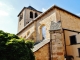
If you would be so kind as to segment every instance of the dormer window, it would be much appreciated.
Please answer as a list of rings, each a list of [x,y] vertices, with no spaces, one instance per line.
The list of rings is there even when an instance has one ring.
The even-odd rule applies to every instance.
[[[33,12],[30,12],[30,18],[33,18]]]
[[[23,14],[21,14],[19,20],[20,22],[23,18]]]
[[[35,12],[35,19],[38,15],[37,12],[36,14]]]

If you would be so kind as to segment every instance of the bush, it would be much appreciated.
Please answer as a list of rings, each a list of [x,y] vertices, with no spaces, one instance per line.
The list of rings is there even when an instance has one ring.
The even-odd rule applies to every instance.
[[[25,41],[24,39],[20,38],[17,36],[13,34],[2,32],[4,31],[0,31],[0,60],[35,60],[34,55],[31,49],[33,48],[33,42],[31,41],[26,41],[28,40]]]

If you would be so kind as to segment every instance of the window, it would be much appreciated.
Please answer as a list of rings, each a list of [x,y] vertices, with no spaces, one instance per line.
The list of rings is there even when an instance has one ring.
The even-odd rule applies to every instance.
[[[79,58],[80,56],[80,48],[78,48]]]
[[[33,18],[33,12],[30,12],[30,18]]]
[[[35,18],[38,16],[36,12],[35,14]]]
[[[20,15],[19,21],[21,21],[23,19],[23,15],[24,14]]]
[[[44,25],[42,28],[42,39],[45,39],[46,37],[46,27]]]
[[[70,36],[70,43],[71,45],[76,44],[76,35],[72,35],[74,36]]]

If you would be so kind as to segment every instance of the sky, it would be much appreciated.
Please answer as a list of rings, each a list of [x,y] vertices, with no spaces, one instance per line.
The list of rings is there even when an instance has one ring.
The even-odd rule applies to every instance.
[[[69,11],[79,16],[80,16],[80,0],[0,0],[0,30],[2,30],[9,33],[17,34],[18,26],[18,17],[17,16],[23,7],[28,7],[29,5],[33,7],[38,10],[43,12],[50,8],[51,6],[56,5]]]

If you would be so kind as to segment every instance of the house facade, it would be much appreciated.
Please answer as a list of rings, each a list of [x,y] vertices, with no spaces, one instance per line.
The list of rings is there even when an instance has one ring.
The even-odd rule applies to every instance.
[[[30,6],[28,7],[24,7],[18,15],[18,31],[17,35],[20,37],[27,39],[33,40],[35,43],[33,50],[35,57],[36,60],[66,60],[64,59],[69,60],[80,60],[80,39],[79,41],[80,37],[80,17],[66,10],[55,5],[53,6],[43,13],[37,10]]]

